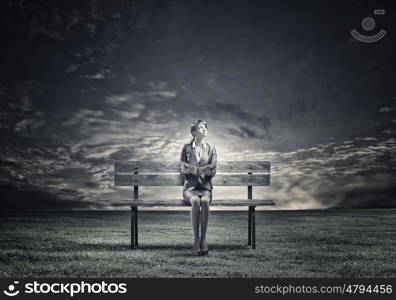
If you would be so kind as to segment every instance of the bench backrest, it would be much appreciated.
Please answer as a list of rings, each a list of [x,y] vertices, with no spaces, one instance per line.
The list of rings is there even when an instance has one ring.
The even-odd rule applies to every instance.
[[[116,162],[114,172],[115,186],[179,186],[183,185],[183,178],[179,173],[180,161],[170,161],[166,162],[160,161],[128,161],[126,162]],[[214,186],[270,186],[270,161],[218,161],[216,176],[211,180]]]

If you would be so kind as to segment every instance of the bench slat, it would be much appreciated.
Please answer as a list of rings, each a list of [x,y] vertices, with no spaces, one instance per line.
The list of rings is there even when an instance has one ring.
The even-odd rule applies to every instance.
[[[160,161],[127,161],[125,162],[115,162],[115,173],[132,173],[136,172],[143,173],[179,173],[180,161],[170,161],[166,162]],[[250,172],[257,173],[270,173],[270,161],[219,161],[217,164],[217,173],[246,173]]]
[[[131,174],[115,174],[115,186],[181,186],[183,182],[183,177],[179,174],[141,174],[137,175]],[[270,186],[270,174],[256,174],[252,175],[246,174],[217,174],[212,180],[212,184],[215,186],[249,186],[247,185],[256,186]]]
[[[139,206],[144,207],[165,206],[169,207],[178,206],[189,206],[185,201],[181,200],[140,200],[136,201],[132,201],[112,203],[112,206]],[[213,200],[210,206],[267,206],[271,206],[275,205],[274,200],[248,200]]]

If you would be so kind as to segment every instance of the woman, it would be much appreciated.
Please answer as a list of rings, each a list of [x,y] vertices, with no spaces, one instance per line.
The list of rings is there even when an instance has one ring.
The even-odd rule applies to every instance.
[[[217,155],[215,147],[205,141],[207,134],[207,123],[202,120],[198,120],[191,125],[191,133],[193,137],[192,141],[188,144],[184,145],[181,156],[181,173],[184,178],[183,195],[184,201],[191,205],[191,217],[194,236],[193,251],[195,255],[208,254],[208,246],[206,240],[206,235],[209,213],[209,206],[212,200],[212,191],[213,187],[211,181],[212,177],[216,174]],[[201,235],[199,235],[199,229],[201,229]]]

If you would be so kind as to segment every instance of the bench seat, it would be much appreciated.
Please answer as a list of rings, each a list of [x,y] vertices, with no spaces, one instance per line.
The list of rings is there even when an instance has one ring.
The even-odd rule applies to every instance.
[[[184,201],[180,199],[175,199],[173,200],[138,200],[132,201],[130,200],[122,202],[118,202],[112,203],[112,206],[129,206],[152,207],[157,206],[180,207],[190,206]],[[220,199],[222,200],[213,200],[210,206],[271,206],[275,205],[274,200],[259,200],[261,199],[249,200],[244,199],[238,200],[239,199],[233,200],[226,200]]]

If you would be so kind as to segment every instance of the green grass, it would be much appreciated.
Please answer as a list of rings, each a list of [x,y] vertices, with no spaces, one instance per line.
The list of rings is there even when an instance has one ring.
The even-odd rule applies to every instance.
[[[257,250],[252,250],[247,244],[247,212],[211,211],[208,231],[209,255],[196,257],[192,255],[191,247],[192,235],[189,212],[148,211],[139,213],[139,250],[129,249],[130,237],[129,211],[114,211],[26,212],[0,212],[0,277],[207,277],[396,277],[396,210],[324,210],[319,211],[257,211]]]

